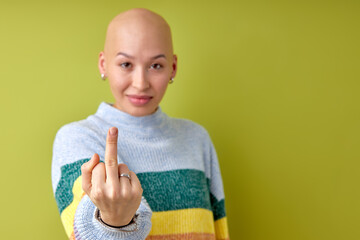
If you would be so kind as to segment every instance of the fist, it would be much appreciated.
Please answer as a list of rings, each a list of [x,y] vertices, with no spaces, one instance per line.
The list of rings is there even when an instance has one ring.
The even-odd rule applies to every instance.
[[[90,161],[82,165],[81,169],[82,173],[82,187],[84,191],[99,210],[101,215],[101,219],[106,223],[113,226],[123,226],[129,224],[134,216],[140,204],[143,191],[139,180],[134,172],[130,171],[125,164],[118,164],[117,159],[117,146],[118,132],[117,128],[113,127],[107,132],[105,155],[105,164],[100,161],[98,154],[95,153],[92,157]],[[130,176],[130,180],[126,175],[126,174]],[[120,176],[121,174],[125,174],[125,176]]]

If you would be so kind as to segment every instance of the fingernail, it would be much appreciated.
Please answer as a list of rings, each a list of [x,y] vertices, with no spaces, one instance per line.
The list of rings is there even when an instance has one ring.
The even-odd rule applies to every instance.
[[[110,129],[110,134],[114,136],[117,134],[117,128],[113,127],[111,128]]]

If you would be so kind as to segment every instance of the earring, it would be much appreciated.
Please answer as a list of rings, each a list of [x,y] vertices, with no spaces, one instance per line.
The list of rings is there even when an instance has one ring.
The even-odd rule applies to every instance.
[[[105,74],[103,72],[101,75],[101,79],[104,80],[106,80]]]
[[[174,78],[172,77],[169,82],[169,84],[172,84],[174,82]]]

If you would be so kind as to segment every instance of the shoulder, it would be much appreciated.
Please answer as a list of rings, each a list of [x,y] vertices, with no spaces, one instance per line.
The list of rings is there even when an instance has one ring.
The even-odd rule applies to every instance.
[[[207,133],[207,130],[201,125],[200,124],[188,119],[170,117],[170,120],[172,124],[172,126],[177,128],[185,130],[189,130],[203,133]]]
[[[53,154],[56,156],[60,154],[63,157],[68,154],[77,155],[75,156],[71,156],[75,159],[87,157],[91,157],[90,152],[95,152],[99,153],[103,149],[104,135],[100,128],[96,123],[96,122],[91,120],[90,116],[86,119],[69,123],[62,126],[57,132],[54,139],[53,146]]]
[[[75,139],[88,138],[91,136],[98,136],[101,130],[100,129],[92,119],[92,115],[85,119],[68,123],[64,125],[58,130],[56,134],[55,139],[64,139],[62,140],[71,139]]]
[[[66,124],[59,129],[56,134],[53,144],[53,163],[56,163],[58,165],[62,165],[71,163],[80,159],[90,158],[94,153],[98,153],[102,152],[103,146],[103,140],[99,129],[96,124],[95,124],[87,118],[87,119],[82,120]]]
[[[79,166],[86,161],[91,158],[94,153],[100,153],[102,150],[102,144],[96,125],[88,121],[88,119],[78,121],[69,123],[62,126],[57,132],[53,143],[52,162],[52,168],[53,186],[54,190],[55,190],[63,170],[61,169],[75,169],[74,167],[79,170]]]

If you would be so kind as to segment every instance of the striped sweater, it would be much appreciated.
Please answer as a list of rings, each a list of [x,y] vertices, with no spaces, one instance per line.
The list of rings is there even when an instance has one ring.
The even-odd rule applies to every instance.
[[[151,239],[155,240],[160,239],[229,239],[225,209],[223,188],[221,175],[215,150],[207,131],[202,127],[192,121],[168,117],[159,107],[154,114],[142,117],[134,117],[115,108],[110,104],[102,102],[96,113],[83,120],[67,124],[59,129],[54,140],[52,166],[52,184],[56,201],[65,230],[70,239]],[[109,228],[95,218],[96,207],[82,190],[81,183],[81,165],[89,160],[94,153],[98,154],[102,162],[104,159],[106,136],[108,129],[113,126],[118,127],[118,162],[124,163],[137,174],[143,189],[143,197],[137,212],[137,217],[134,223],[122,229]]]

